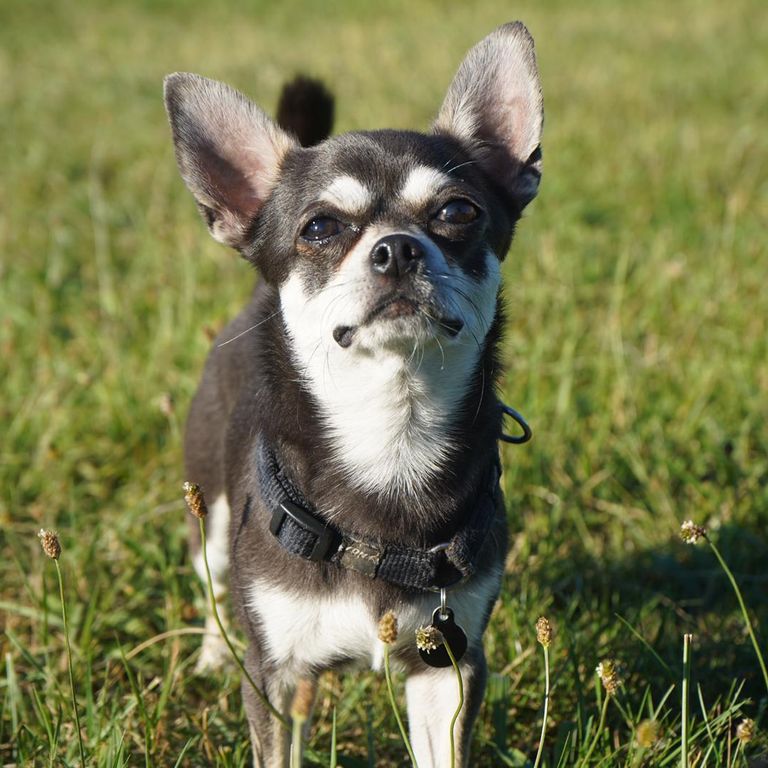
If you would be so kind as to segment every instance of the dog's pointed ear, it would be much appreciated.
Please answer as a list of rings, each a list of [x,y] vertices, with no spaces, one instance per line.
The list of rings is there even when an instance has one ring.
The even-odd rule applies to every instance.
[[[471,49],[461,65],[450,87],[433,127],[433,133],[452,135],[462,141],[474,157],[521,211],[536,196],[541,175],[541,137],[543,121],[543,104],[532,36],[521,22],[515,22],[501,26]]]
[[[239,92],[221,83],[188,73],[176,73],[166,77],[164,84],[165,103],[171,126],[177,161],[183,179],[193,194],[214,238],[227,245],[240,249],[244,247],[250,225],[269,195],[278,175],[280,164],[287,151],[299,145],[263,112]]]

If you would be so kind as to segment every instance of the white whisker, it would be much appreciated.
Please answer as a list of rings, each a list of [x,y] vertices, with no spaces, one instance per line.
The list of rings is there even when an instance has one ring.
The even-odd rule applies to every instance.
[[[233,337],[217,345],[218,348],[222,347],[233,342],[264,324],[279,314],[279,310],[277,310],[259,322],[244,330]]]

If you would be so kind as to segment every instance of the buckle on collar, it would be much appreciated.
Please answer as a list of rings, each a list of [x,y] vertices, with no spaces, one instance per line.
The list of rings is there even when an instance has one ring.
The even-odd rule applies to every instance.
[[[317,537],[311,552],[306,559],[316,563],[328,558],[334,547],[334,531],[321,521],[299,506],[286,499],[280,502],[273,512],[270,524],[270,531],[279,541],[279,532],[287,516],[301,528],[313,534]]]

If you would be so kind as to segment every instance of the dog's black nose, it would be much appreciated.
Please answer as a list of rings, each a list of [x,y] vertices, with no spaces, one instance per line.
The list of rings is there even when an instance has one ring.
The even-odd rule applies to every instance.
[[[387,277],[398,278],[417,269],[424,256],[424,251],[421,244],[416,238],[406,234],[393,234],[380,239],[374,246],[370,254],[371,264],[373,271]]]

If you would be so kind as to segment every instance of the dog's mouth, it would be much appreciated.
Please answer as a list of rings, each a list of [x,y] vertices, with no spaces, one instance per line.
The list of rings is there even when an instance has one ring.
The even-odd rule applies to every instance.
[[[337,326],[333,331],[332,335],[337,344],[343,348],[347,348],[352,344],[356,332],[376,320],[396,320],[409,317],[421,316],[443,329],[450,338],[455,338],[465,326],[462,319],[444,316],[434,308],[425,308],[422,304],[410,297],[398,293],[386,297],[371,309],[360,324],[353,326]]]

